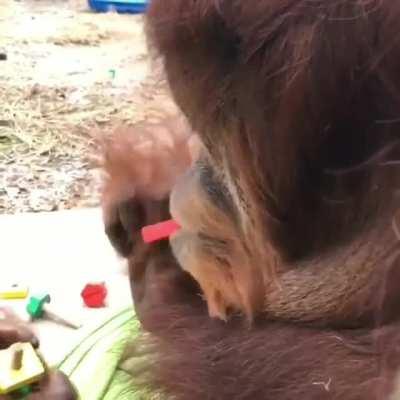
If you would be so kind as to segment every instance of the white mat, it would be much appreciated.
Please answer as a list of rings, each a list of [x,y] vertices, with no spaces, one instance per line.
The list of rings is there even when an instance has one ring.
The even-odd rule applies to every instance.
[[[65,317],[73,319],[86,325],[94,323],[110,313],[132,303],[125,264],[117,258],[105,235],[100,210],[95,208],[51,213],[9,215],[0,216],[0,284],[15,282],[28,285],[33,293],[44,291],[52,296],[52,307]],[[37,322],[32,325],[40,338],[42,352],[49,363],[57,363],[80,333],[49,322]],[[85,284],[92,281],[105,281],[109,291],[107,309],[87,309],[82,303],[80,293]],[[10,306],[27,319],[25,308],[26,301],[0,301],[0,305]]]

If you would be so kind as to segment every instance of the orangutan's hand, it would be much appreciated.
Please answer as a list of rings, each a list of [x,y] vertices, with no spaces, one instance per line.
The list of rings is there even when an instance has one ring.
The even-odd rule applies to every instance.
[[[102,193],[102,205],[105,228],[106,233],[111,243],[121,256],[127,257],[131,254],[136,235],[144,225],[157,222],[169,217],[169,195],[178,178],[190,167],[197,156],[200,146],[196,138],[180,118],[168,119],[156,124],[140,124],[115,131],[113,135],[102,142],[102,166],[105,173],[104,187]]]
[[[32,331],[27,323],[18,318],[9,308],[0,308],[0,349],[5,349],[17,342],[30,342],[36,349],[39,345],[39,340]],[[39,383],[32,394],[27,397],[27,400],[76,400],[78,396],[65,375],[60,372],[49,372]],[[13,397],[6,395],[0,395],[0,400],[12,400]]]

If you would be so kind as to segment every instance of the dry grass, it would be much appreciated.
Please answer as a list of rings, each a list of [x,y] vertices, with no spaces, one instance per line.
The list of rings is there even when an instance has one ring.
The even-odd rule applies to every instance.
[[[168,97],[146,95],[146,84],[143,83],[136,91],[136,95],[131,98],[120,98],[116,104],[114,97],[108,98],[101,94],[102,88],[95,87],[83,96],[78,89],[65,87],[61,88],[36,85],[26,89],[16,87],[0,88],[0,101],[3,105],[0,122],[0,162],[16,162],[22,157],[37,157],[51,154],[55,156],[59,154],[63,155],[80,156],[87,154],[87,150],[91,148],[93,143],[93,133],[101,131],[105,133],[112,131],[113,127],[122,123],[127,124],[146,119],[158,119],[171,108],[167,107]],[[140,104],[134,97],[146,100],[147,108]],[[162,110],[157,106],[157,99],[166,105]]]
[[[0,50],[7,50],[8,61],[0,61],[2,73],[0,77],[0,190],[0,212],[37,211],[98,204],[98,200],[91,156],[94,149],[93,132],[109,132],[122,123],[131,123],[146,119],[159,119],[165,113],[174,109],[163,80],[148,56],[143,31],[143,22],[141,16],[89,13],[84,1],[48,2],[4,0],[0,5]],[[31,202],[37,191],[41,191],[41,201]],[[55,185],[59,194],[54,195]]]

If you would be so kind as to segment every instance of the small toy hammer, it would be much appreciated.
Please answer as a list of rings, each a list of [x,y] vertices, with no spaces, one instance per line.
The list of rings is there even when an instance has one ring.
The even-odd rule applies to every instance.
[[[30,316],[31,320],[39,319],[43,318],[68,327],[74,329],[79,329],[81,325],[78,325],[61,317],[48,309],[47,305],[51,300],[50,295],[44,294],[45,295],[31,296],[26,308],[27,311]]]

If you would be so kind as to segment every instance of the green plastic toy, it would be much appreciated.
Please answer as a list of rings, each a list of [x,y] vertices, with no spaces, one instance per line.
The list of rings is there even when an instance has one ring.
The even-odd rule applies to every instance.
[[[79,329],[81,326],[65,319],[61,317],[53,312],[49,310],[47,304],[51,303],[51,298],[49,294],[43,294],[30,297],[29,301],[26,307],[27,312],[30,316],[31,320],[41,319],[45,319],[50,320],[56,323],[69,327],[73,329]]]
[[[45,312],[44,307],[45,309],[45,304],[50,303],[51,300],[50,295],[46,294],[43,295],[35,296],[30,297],[29,301],[27,305],[27,311],[29,315],[30,315],[32,319],[38,319],[43,318],[43,316]]]

